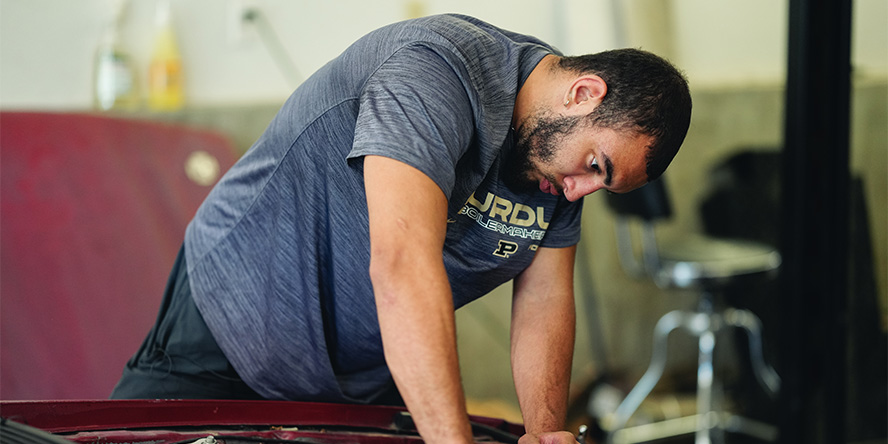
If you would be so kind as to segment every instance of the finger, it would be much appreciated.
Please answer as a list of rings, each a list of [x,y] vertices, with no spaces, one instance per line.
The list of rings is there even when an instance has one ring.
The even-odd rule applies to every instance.
[[[577,444],[576,437],[572,433],[565,431],[559,431],[555,432],[544,433],[539,436],[539,444]]]
[[[533,434],[525,434],[519,438],[518,444],[541,444],[538,436]]]

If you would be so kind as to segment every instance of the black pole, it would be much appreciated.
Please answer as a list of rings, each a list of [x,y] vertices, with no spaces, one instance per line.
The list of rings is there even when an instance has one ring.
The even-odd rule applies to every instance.
[[[786,94],[785,141],[783,160],[783,201],[782,252],[784,260],[780,299],[781,319],[779,367],[783,382],[781,397],[780,443],[845,443],[847,322],[849,211],[849,141],[851,0],[789,0],[789,43]]]

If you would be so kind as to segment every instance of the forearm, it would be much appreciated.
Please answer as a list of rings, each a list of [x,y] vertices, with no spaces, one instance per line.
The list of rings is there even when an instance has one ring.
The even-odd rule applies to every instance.
[[[463,391],[460,381],[458,359],[456,350],[455,323],[451,296],[445,273],[443,284],[440,279],[429,279],[429,273],[418,273],[402,269],[395,272],[396,276],[374,279],[378,313],[386,360],[403,398],[424,440],[430,443],[466,443],[472,441]]]
[[[512,370],[519,401],[528,435],[535,439],[544,433],[560,431],[565,428],[576,321],[573,293],[573,270],[575,247],[559,249],[541,248],[529,267],[516,278],[513,293],[511,334]]]
[[[528,433],[538,435],[544,432],[551,432],[565,429],[575,330],[575,313],[572,300],[570,304],[549,305],[536,307],[526,307],[513,319],[512,336],[512,371],[526,429]]]

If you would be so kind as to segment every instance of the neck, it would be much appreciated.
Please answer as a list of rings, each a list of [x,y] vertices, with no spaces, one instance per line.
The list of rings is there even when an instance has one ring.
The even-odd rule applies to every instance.
[[[552,91],[551,89],[556,79],[552,69],[558,58],[554,55],[549,55],[545,56],[532,71],[517,93],[512,119],[512,126],[517,129],[522,125],[526,118],[530,116],[534,109],[543,106],[548,107],[551,100]]]

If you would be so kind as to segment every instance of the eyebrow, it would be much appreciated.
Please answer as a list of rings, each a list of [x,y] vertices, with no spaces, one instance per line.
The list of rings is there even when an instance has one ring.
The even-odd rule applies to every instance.
[[[604,160],[606,175],[604,182],[605,186],[610,186],[612,182],[613,174],[613,164],[609,157],[604,153],[602,156]]]

